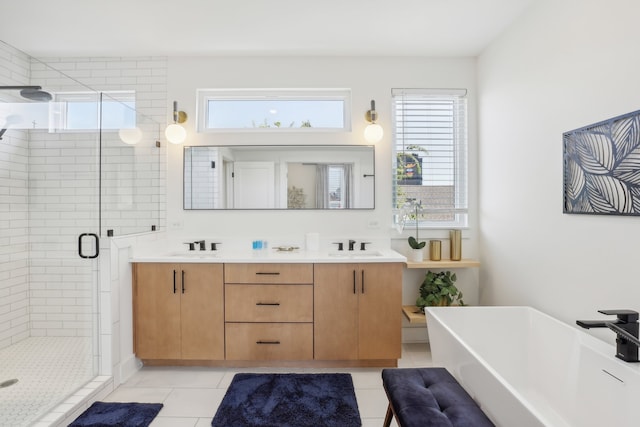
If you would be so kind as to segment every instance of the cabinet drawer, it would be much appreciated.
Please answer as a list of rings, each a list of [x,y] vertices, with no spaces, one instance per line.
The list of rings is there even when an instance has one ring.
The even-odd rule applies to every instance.
[[[226,360],[313,360],[313,325],[309,323],[226,323]]]
[[[225,320],[229,322],[313,322],[313,285],[299,285],[227,284],[225,290]]]
[[[279,284],[313,284],[313,264],[291,264],[269,263],[248,263],[246,264],[225,264],[225,283],[256,283]]]

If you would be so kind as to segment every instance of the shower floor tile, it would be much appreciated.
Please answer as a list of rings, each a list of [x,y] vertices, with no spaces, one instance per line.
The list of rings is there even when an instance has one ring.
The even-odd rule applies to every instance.
[[[17,378],[17,383],[0,389],[0,427],[16,427],[29,426],[81,386],[93,378],[93,365],[90,338],[64,337],[31,337],[0,351],[0,383]]]

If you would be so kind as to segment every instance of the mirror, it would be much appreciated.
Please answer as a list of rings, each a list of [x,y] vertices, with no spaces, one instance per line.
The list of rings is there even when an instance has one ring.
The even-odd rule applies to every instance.
[[[191,146],[184,147],[184,210],[213,209],[373,209],[375,188],[374,146]]]

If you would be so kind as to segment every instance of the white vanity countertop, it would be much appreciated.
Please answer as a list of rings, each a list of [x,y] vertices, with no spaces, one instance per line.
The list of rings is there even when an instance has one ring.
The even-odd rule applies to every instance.
[[[133,263],[166,262],[193,263],[381,263],[406,262],[406,257],[390,249],[380,250],[379,249],[362,251],[358,250],[348,251],[324,251],[312,252],[301,250],[297,250],[289,252],[281,252],[274,249],[252,250],[188,251],[182,251],[151,253],[136,253],[129,261]]]

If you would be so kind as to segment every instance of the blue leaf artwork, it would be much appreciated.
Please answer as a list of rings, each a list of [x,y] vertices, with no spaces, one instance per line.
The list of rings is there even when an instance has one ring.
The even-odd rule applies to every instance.
[[[565,133],[563,135],[564,175],[564,201],[563,212],[577,214],[624,215],[640,215],[640,111],[633,112]]]

